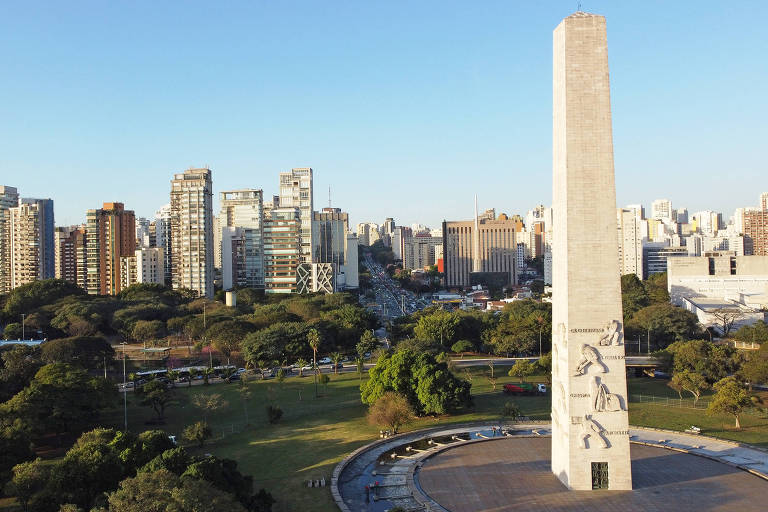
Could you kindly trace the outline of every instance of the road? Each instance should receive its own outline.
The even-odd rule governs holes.
[[[361,303],[378,315],[383,325],[400,316],[411,314],[430,305],[429,301],[421,298],[409,290],[403,290],[387,273],[383,267],[374,260],[370,253],[366,252],[364,256],[363,263],[371,275],[371,283],[376,298],[372,300],[361,297]]]

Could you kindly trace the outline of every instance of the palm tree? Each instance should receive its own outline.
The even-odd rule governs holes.
[[[171,382],[171,383],[175,388],[175,382],[179,377],[179,372],[174,370],[170,370],[167,372],[167,376]]]
[[[191,387],[192,380],[197,376],[198,372],[198,370],[194,368],[190,368],[189,370],[188,381],[188,387]]]
[[[301,358],[296,361],[296,366],[298,367],[299,373],[299,377],[303,377],[303,367],[307,365],[308,363],[307,361],[302,358]]]
[[[334,374],[338,374],[338,366],[340,362],[343,358],[342,354],[339,352],[335,352],[331,354],[331,359],[334,365]]]
[[[364,367],[365,361],[363,357],[359,357],[355,359],[356,366],[360,381],[362,382],[362,376],[364,372]]]
[[[315,329],[310,329],[307,335],[307,339],[310,346],[313,351],[313,367],[315,375],[314,381],[315,387],[315,398],[317,398],[317,352],[320,342],[320,336],[319,332]]]

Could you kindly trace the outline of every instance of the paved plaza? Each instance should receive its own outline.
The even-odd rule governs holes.
[[[705,458],[660,448],[631,444],[631,459],[634,491],[568,491],[550,470],[551,438],[541,438],[508,438],[458,446],[444,451],[427,460],[417,476],[421,489],[435,501],[451,512],[556,511],[582,511],[587,512],[610,511],[652,511],[699,512],[717,511],[762,512],[768,509],[768,481],[736,468]]]

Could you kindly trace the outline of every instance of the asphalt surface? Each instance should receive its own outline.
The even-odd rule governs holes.
[[[383,325],[395,318],[413,313],[431,305],[430,301],[421,298],[409,290],[403,290],[387,273],[383,267],[374,260],[369,252],[364,255],[363,263],[371,275],[371,282],[375,295],[374,301],[361,296],[361,303],[369,309],[375,312]]]

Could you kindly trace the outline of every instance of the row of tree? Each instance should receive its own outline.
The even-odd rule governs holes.
[[[199,457],[189,454],[184,448],[175,446],[162,430],[146,431],[136,436],[111,429],[95,429],[82,435],[64,457],[53,462],[46,462],[39,459],[15,465],[10,483],[6,486],[8,493],[17,497],[25,509],[43,512],[65,510],[120,511],[173,510],[195,512],[201,510],[224,510],[268,512],[274,502],[270,494],[262,489],[254,494],[252,477],[240,474],[235,461],[211,456]]]

